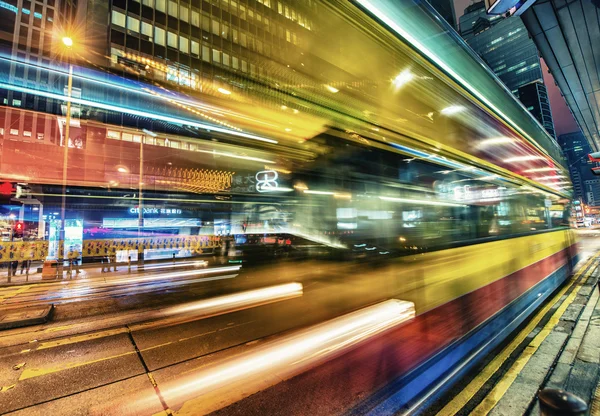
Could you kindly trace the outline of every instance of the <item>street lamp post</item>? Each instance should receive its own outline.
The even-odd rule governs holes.
[[[61,218],[58,247],[58,262],[57,273],[61,279],[63,276],[64,261],[65,227],[66,192],[67,176],[68,158],[69,138],[70,134],[71,112],[72,82],[73,80],[73,66],[71,62],[71,49],[73,45],[73,40],[69,37],[63,37],[62,42],[69,52],[67,56],[68,58],[68,76],[67,99],[67,104],[65,124],[65,131],[63,144],[64,148],[63,153],[63,167],[62,190]]]

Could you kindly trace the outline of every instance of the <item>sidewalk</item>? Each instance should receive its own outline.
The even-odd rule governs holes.
[[[565,309],[563,314],[524,366],[506,393],[489,414],[493,415],[524,414],[540,415],[537,392],[544,388],[560,389],[574,394],[584,400],[591,409],[593,396],[599,381],[600,367],[600,308],[598,284],[598,270],[595,270],[585,284],[581,287],[572,303]],[[540,340],[547,330],[547,324],[526,348],[532,349],[536,346],[536,339]],[[522,355],[517,361],[524,359]]]
[[[526,326],[511,338],[501,351],[497,351],[467,384],[460,387],[460,391],[443,404],[437,416],[459,414],[504,416],[509,415],[539,415],[540,411],[537,396],[539,391],[546,388],[561,389],[579,397],[587,403],[592,415],[600,415],[600,292],[598,285],[600,275],[599,262],[597,257],[579,271],[561,290],[530,318]]]

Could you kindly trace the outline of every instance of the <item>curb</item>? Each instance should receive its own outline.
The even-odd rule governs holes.
[[[4,330],[9,329],[41,324],[48,322],[52,317],[54,310],[54,304],[50,304],[44,307],[21,309],[9,309],[0,311],[0,330]]]

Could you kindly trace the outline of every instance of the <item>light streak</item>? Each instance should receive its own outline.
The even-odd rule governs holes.
[[[394,197],[378,196],[381,200],[404,203],[415,204],[428,205],[437,206],[460,207],[464,207],[467,205],[461,204],[453,203],[431,200],[424,200],[416,199],[400,198]]]
[[[550,171],[558,171],[562,170],[559,168],[546,167],[542,168],[535,168],[529,169],[522,171],[525,173],[543,172]]]
[[[499,138],[495,138],[485,139],[479,142],[478,146],[480,147],[484,147],[497,145],[513,143],[517,141],[513,138],[507,137],[497,137]]]
[[[543,148],[516,123],[502,111],[494,105],[476,88],[452,69],[446,62],[430,50],[416,38],[400,25],[373,4],[372,0],[355,0],[368,10],[386,25],[397,33],[409,43],[419,50],[436,64],[441,69],[465,87],[476,96],[491,109],[499,115],[524,137],[541,149]],[[537,123],[541,131],[545,131],[539,122]],[[550,136],[546,133],[549,138]]]
[[[203,260],[198,261],[189,261],[174,263],[165,264],[147,265],[143,265],[143,270],[154,270],[166,268],[187,267],[191,266],[198,267],[204,267],[208,265],[208,262]]]
[[[405,69],[396,76],[392,82],[396,89],[398,89],[405,85],[411,81],[415,78],[415,76],[409,69]]]
[[[445,115],[451,115],[456,114],[465,110],[465,107],[455,105],[444,108],[439,112]]]
[[[201,275],[230,272],[238,272],[242,265],[237,265],[235,266],[219,267],[199,270],[183,271],[160,274],[135,278],[128,277],[123,279],[117,279],[104,283],[107,285],[111,285],[115,283],[138,283],[175,278],[178,278]],[[233,276],[229,275],[222,278],[230,278]]]
[[[306,190],[302,191],[307,194],[326,195],[334,195],[335,193],[336,192],[324,191],[310,190],[306,189]]]
[[[538,160],[545,160],[546,158],[542,156],[532,155],[528,155],[526,156],[520,156],[504,159],[503,162],[507,163],[520,162]]]
[[[249,306],[273,302],[294,297],[302,296],[303,292],[303,285],[299,282],[279,285],[216,297],[171,307],[165,310],[165,315],[177,315],[185,313],[202,311],[205,314],[212,314],[223,309],[225,307],[229,310],[238,310]]]
[[[563,175],[549,175],[551,176],[535,177],[530,179],[537,181],[541,181],[557,179],[562,179],[567,177]]]
[[[275,144],[279,141],[250,134],[232,130],[180,118],[147,112],[118,106],[95,102],[89,100],[67,96],[59,94],[36,90],[31,88],[17,86],[4,83],[0,83],[0,89],[4,89],[31,94],[64,101],[71,101],[71,103],[117,112],[164,121],[170,123],[181,124],[199,128],[209,131],[213,131],[250,139]]]
[[[195,374],[174,380],[161,388],[167,402],[174,402],[199,397],[191,404],[198,413],[208,413],[294,376],[342,353],[346,350],[374,336],[411,319],[416,315],[413,302],[389,300],[330,320],[265,343],[237,356],[203,367]],[[217,400],[210,400],[205,396],[212,393]],[[243,384],[243,388],[231,388],[238,383]],[[219,389],[227,389],[220,395]]]

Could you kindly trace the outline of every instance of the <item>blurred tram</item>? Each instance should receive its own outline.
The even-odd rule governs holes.
[[[328,279],[318,271],[325,266],[352,288],[358,275],[370,277],[373,290],[356,291],[364,305],[391,298],[415,302],[417,317],[393,334],[394,342],[381,352],[391,364],[385,374],[373,374],[374,368],[348,369],[344,377],[368,378],[354,397],[364,397],[397,380],[412,386],[403,403],[407,403],[475,351],[488,351],[568,278],[577,259],[577,244],[569,226],[571,187],[558,144],[425,2],[343,1],[311,1],[305,12],[313,17],[312,29],[302,28],[297,43],[279,39],[285,46],[272,53],[241,47],[252,71],[227,65],[216,48],[211,57],[189,56],[188,66],[113,44],[107,53],[111,59],[91,69],[75,68],[77,124],[69,141],[64,141],[64,66],[40,66],[55,82],[35,85],[3,82],[4,106],[0,108],[1,180],[26,184],[31,191],[24,197],[38,199],[48,216],[62,204],[63,142],[69,142],[66,219],[80,222],[80,239],[148,238],[158,235],[186,236],[211,235],[220,238],[220,245],[208,254],[243,265],[241,273],[273,274],[273,280]],[[339,394],[326,400],[347,409],[356,405]],[[2,73],[25,64],[0,59]],[[13,96],[18,93],[27,96],[16,105]],[[151,69],[140,73],[140,63]]]

